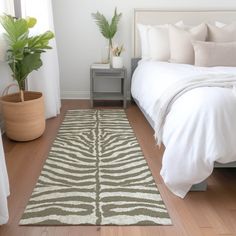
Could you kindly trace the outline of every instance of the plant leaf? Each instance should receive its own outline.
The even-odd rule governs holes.
[[[11,16],[7,15],[4,15],[0,17],[0,22],[6,31],[7,34],[4,35],[6,35],[10,45],[12,45],[18,41],[18,40],[22,40],[27,39],[29,32],[26,20],[24,19],[15,19]]]
[[[117,31],[117,27],[119,22],[122,15],[122,13],[118,14],[117,13],[117,8],[115,8],[114,15],[111,22],[110,27],[110,32],[111,38],[113,38]]]
[[[28,47],[33,50],[36,49],[36,50],[41,49],[52,49],[50,48],[52,47],[48,46],[49,42],[53,37],[54,39],[54,34],[50,31],[48,31],[44,33],[36,36],[30,37],[28,41]]]
[[[37,70],[42,66],[42,62],[40,58],[40,53],[36,53],[32,54],[29,54],[24,57],[20,64],[21,64],[21,78],[24,79],[29,75],[32,71]]]
[[[37,23],[37,19],[33,17],[27,17],[26,20],[28,27],[29,28],[33,28],[36,24]]]
[[[109,24],[106,18],[101,13],[97,12],[98,13],[92,13],[92,17],[94,18],[96,23],[98,26],[100,31],[105,38],[110,39],[111,39],[110,28]]]

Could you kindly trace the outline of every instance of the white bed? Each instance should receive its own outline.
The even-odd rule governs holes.
[[[190,189],[192,185],[197,184],[203,181],[212,173],[215,162],[224,163],[231,163],[236,161],[236,125],[234,125],[236,120],[236,96],[235,89],[212,87],[202,87],[190,91],[181,96],[173,105],[166,119],[163,131],[163,142],[166,148],[164,153],[161,174],[166,185],[176,195],[183,198]],[[131,91],[133,97],[140,107],[149,121],[153,128],[157,117],[155,106],[163,93],[169,87],[178,82],[187,78],[193,79],[197,76],[213,75],[217,75],[221,74],[235,76],[235,85],[236,83],[236,67],[200,67],[184,64],[176,64],[172,63],[147,60],[141,60],[133,75]],[[134,26],[139,23],[153,24],[154,20],[156,25],[159,19],[159,23],[172,23],[178,20],[185,20],[196,19],[200,22],[207,20],[207,21],[220,20],[224,22],[224,18],[230,21],[235,20],[235,12],[229,11],[210,11],[210,15],[205,11],[201,12],[177,11],[172,12],[148,10],[135,10],[135,17]],[[139,57],[140,51],[136,29],[134,28],[134,56]],[[166,22],[167,18],[173,21]]]
[[[193,185],[199,183],[206,179],[212,172],[214,166],[214,162],[225,163],[236,161],[236,125],[234,125],[236,118],[236,95],[233,89],[205,87],[195,89],[184,94],[174,103],[164,125],[163,142],[166,148],[164,153],[161,174],[165,183],[173,193],[183,198]],[[194,78],[195,76],[213,74],[217,75],[222,73],[231,75],[235,73],[235,85],[236,83],[236,68],[232,67],[224,67],[204,68],[187,65],[153,61],[140,61],[138,66],[133,75],[131,92],[134,99],[138,101],[139,105],[151,120],[152,127],[157,116],[155,109],[155,105],[162,94],[169,86],[177,82],[186,78]]]

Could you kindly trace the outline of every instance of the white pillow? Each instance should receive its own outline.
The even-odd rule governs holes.
[[[193,46],[191,42],[192,40],[205,41],[207,34],[207,28],[205,24],[203,23],[188,30],[184,30],[172,25],[169,26],[169,31],[170,51],[170,62],[188,64],[194,64],[194,51]]]
[[[181,20],[181,24],[177,25],[184,29],[189,29],[194,27],[197,25],[187,25],[182,21]],[[215,25],[215,26],[220,28],[224,26],[225,26],[225,24],[219,21],[216,21],[212,24]]]
[[[181,28],[185,30],[188,30],[196,26],[192,25],[186,24],[182,21],[180,21],[176,23],[175,26],[179,26],[177,27]]]
[[[217,66],[236,66],[236,42],[217,43],[215,42],[206,42],[196,41],[191,43],[193,43],[193,45],[195,53],[195,65],[198,66],[208,67]]]
[[[222,22],[216,21],[215,22],[215,26],[219,28],[221,28],[225,26],[226,24]]]
[[[161,27],[159,26],[150,26],[150,28],[148,30],[148,35],[149,53],[150,59],[154,60],[163,61],[168,61],[170,56],[169,39],[168,25],[165,25]]]
[[[208,24],[208,34],[207,41],[218,42],[229,42],[236,41],[236,22],[235,22],[228,25],[220,25],[220,27],[215,26],[211,25]]]
[[[137,27],[139,32],[141,48],[141,55],[142,59],[148,59],[150,57],[149,52],[148,35],[147,37],[148,28],[150,27],[149,25],[137,24]]]
[[[169,57],[166,59],[166,55],[170,54],[169,53],[169,43],[168,28],[169,24],[159,25],[155,25],[153,26],[149,25],[137,24],[137,26],[140,38],[141,50],[141,55],[142,59],[148,59],[163,60],[167,60],[170,58]],[[180,27],[183,27],[183,23],[184,22],[180,21],[175,24],[176,25]],[[166,39],[168,40],[164,43],[165,38]],[[160,48],[162,47],[166,48],[164,49]],[[161,52],[161,55],[157,54]],[[148,32],[151,30],[151,33]],[[160,46],[157,45],[160,43]],[[153,51],[152,53],[150,52]]]

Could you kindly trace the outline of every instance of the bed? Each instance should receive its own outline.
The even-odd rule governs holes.
[[[192,89],[181,96],[173,103],[165,119],[162,136],[162,141],[165,146],[165,151],[163,157],[161,175],[168,188],[177,196],[184,198],[190,189],[197,190],[205,190],[207,185],[205,180],[212,173],[214,166],[221,167],[236,167],[236,125],[233,124],[236,119],[236,88],[236,67],[226,67],[222,66],[212,67],[201,67],[185,64],[162,62],[154,60],[140,60],[141,49],[140,48],[140,41],[137,30],[137,23],[154,25],[153,24],[173,23],[177,21],[182,20],[191,24],[197,24],[201,22],[212,22],[216,20],[228,23],[236,20],[236,16],[235,11],[174,11],[162,10],[136,9],[134,16],[134,26],[133,49],[134,59],[132,59],[132,83],[131,90],[132,96],[154,130],[157,117],[157,113],[156,106],[160,103],[159,99],[168,88],[181,82],[186,79],[207,76],[216,77],[230,77],[230,86],[226,88],[222,87],[208,86]]]

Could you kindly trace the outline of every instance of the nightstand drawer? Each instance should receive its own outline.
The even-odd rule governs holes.
[[[114,78],[112,77],[117,78],[124,78],[125,74],[124,71],[115,71],[109,72],[99,71],[95,70],[97,71],[93,71],[93,76],[97,78]]]

